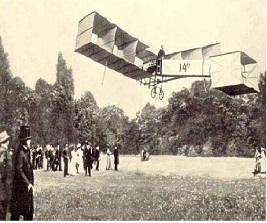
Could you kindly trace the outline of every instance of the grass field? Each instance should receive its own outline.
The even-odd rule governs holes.
[[[149,162],[141,162],[138,156],[120,156],[119,172],[105,170],[105,156],[100,162],[100,171],[93,170],[92,177],[85,177],[83,173],[64,179],[63,172],[53,172],[35,171],[35,181],[37,190],[34,195],[35,207],[34,220],[161,220],[266,220],[266,175],[253,176],[254,159],[230,158],[192,158],[168,156],[151,156]],[[72,172],[74,164],[70,164]]]

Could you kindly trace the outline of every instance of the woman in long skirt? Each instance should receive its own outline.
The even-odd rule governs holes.
[[[76,174],[80,173],[79,172],[79,167],[82,166],[83,161],[82,159],[82,155],[81,144],[78,144],[77,147],[77,149],[73,156],[76,170]]]
[[[107,148],[107,159],[106,170],[110,170],[111,168],[111,158],[110,157],[111,153],[109,148]]]

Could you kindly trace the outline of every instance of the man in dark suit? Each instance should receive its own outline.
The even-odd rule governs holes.
[[[55,147],[55,171],[59,170],[58,169],[58,167],[61,168],[61,159],[60,155],[59,146]]]
[[[90,147],[88,142],[84,142],[86,143],[81,147],[81,149],[83,152],[83,159],[85,174],[86,177],[88,173],[89,176],[91,176],[91,172],[92,160],[92,151],[91,147]]]
[[[52,171],[55,171],[55,164],[56,158],[55,154],[56,152],[54,147],[53,144],[50,144],[51,149],[50,154],[50,166]]]
[[[119,152],[117,148],[117,146],[115,146],[114,153],[114,159],[115,171],[119,170],[118,169],[119,159]]]
[[[157,67],[158,67],[156,71],[158,73],[162,73],[162,60],[165,56],[165,53],[163,45],[161,45],[161,48],[158,53],[157,59],[156,62],[157,60],[156,64],[157,62]]]
[[[165,46],[161,45],[161,48],[158,53],[157,59],[163,60],[162,59],[165,55],[164,47]]]
[[[30,128],[29,126],[21,126],[20,131],[19,140],[20,138],[20,143],[15,153],[13,182],[11,202],[10,206],[11,220],[19,221],[20,215],[24,216],[24,220],[33,220],[34,207],[33,204],[33,188],[34,182],[33,167],[30,160],[30,145],[31,141]]]
[[[42,148],[40,146],[37,148],[36,155],[36,165],[37,169],[41,169],[42,168],[41,164],[43,163],[41,163],[42,157]]]
[[[97,146],[96,149],[95,157],[96,159],[96,170],[99,171],[99,167],[100,155],[99,146]]]
[[[66,144],[64,150],[63,149],[63,154],[64,168],[64,176],[65,178],[68,174],[68,159],[69,161],[68,152],[68,144]]]
[[[95,151],[94,158],[94,159],[96,163],[96,170],[99,171],[99,161],[100,155],[99,146],[97,146]]]
[[[58,155],[59,167],[59,171],[62,171],[62,153],[63,155],[62,147],[59,146],[59,143],[57,147],[58,149]]]
[[[47,160],[47,164],[46,169],[48,172],[50,169],[50,162],[51,154],[51,150],[50,146],[47,146],[47,148],[45,152],[45,159]]]

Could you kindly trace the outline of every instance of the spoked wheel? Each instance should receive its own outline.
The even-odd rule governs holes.
[[[153,87],[151,90],[151,97],[154,98],[155,98],[156,94],[156,87]]]
[[[161,89],[160,88],[159,98],[161,101],[164,97],[164,91]]]

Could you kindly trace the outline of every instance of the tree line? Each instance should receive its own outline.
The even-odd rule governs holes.
[[[135,119],[129,119],[122,109],[112,105],[100,108],[91,91],[86,91],[78,100],[74,100],[74,84],[72,68],[68,66],[61,52],[58,53],[56,80],[55,84],[50,84],[41,78],[37,80],[34,89],[27,87],[21,78],[13,76],[10,70],[8,55],[5,51],[0,36],[0,130],[7,130],[11,137],[11,146],[16,147],[18,141],[17,137],[20,125],[27,124],[31,125],[34,146],[50,144],[58,144],[62,146],[66,143],[76,143],[88,140],[104,149],[108,143],[112,145],[116,144],[123,154],[138,154],[141,149],[148,149],[154,155],[165,154],[195,156],[234,156],[249,157],[253,155],[256,146],[266,146],[266,73],[260,74],[259,93],[242,95],[231,97],[217,90],[210,88],[210,81],[200,80],[194,81],[189,89],[185,88],[178,92],[173,92],[166,107],[158,108],[148,102],[142,110],[137,112]]]

